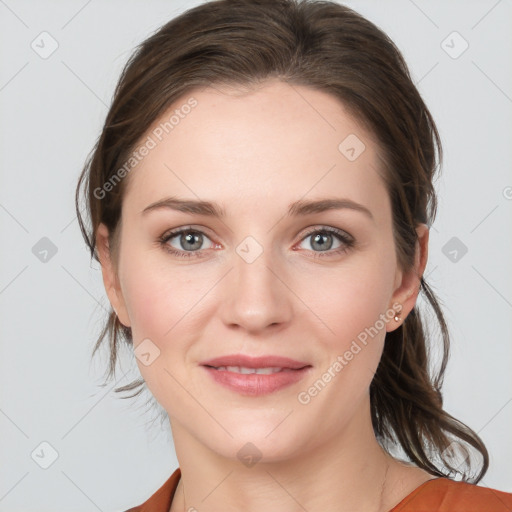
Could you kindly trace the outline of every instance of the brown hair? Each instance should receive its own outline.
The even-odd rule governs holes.
[[[82,171],[76,190],[76,207],[81,231],[93,257],[97,260],[95,232],[101,222],[108,226],[110,246],[115,263],[122,201],[127,178],[106,193],[103,185],[111,179],[152,124],[179,98],[197,88],[220,84],[252,87],[271,77],[292,85],[301,85],[326,92],[339,99],[348,111],[378,138],[385,178],[392,206],[393,226],[398,262],[404,270],[413,266],[417,236],[415,228],[419,223],[433,224],[437,204],[433,181],[442,159],[441,141],[433,119],[414,84],[401,53],[385,33],[353,10],[333,2],[308,0],[215,0],[191,9],[171,20],[138,46],[123,70],[102,132]],[[417,304],[399,328],[387,334],[382,358],[370,387],[371,415],[376,438],[388,451],[401,448],[412,462],[433,475],[442,476],[462,475],[463,480],[477,483],[487,471],[489,458],[485,445],[475,432],[443,410],[441,388],[449,351],[449,335],[439,302],[422,276],[420,290],[437,318],[442,346],[442,360],[436,373],[429,366],[429,339]],[[94,348],[93,356],[105,338],[109,341],[110,360],[107,378],[114,376],[120,340],[132,346],[131,329],[122,325],[112,310]],[[452,441],[456,441],[461,451],[469,455],[465,443],[481,455],[480,470],[474,477],[470,475],[474,462],[467,458],[463,468],[457,466]],[[85,187],[87,213],[92,224],[89,230],[84,226],[79,207],[79,196],[82,183]],[[139,379],[115,391],[127,391],[144,387],[144,381]]]

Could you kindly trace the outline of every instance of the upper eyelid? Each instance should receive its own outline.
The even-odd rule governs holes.
[[[202,227],[198,228],[191,226],[183,226],[181,227],[175,228],[167,230],[162,234],[160,238],[174,237],[179,235],[185,232],[196,232],[200,233],[209,237],[207,229]]]
[[[319,227],[313,227],[309,229],[303,234],[302,239],[314,233],[319,232],[326,232],[330,233],[334,235],[345,236],[354,241],[354,237],[350,233],[343,229],[327,226],[321,226]]]

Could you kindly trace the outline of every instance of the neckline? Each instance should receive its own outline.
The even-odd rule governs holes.
[[[399,508],[403,507],[406,503],[416,495],[428,484],[434,481],[441,480],[446,480],[446,477],[436,477],[425,481],[415,488],[408,494],[404,497],[391,509],[387,512],[399,512]],[[174,475],[176,478],[176,482],[171,492],[169,503],[169,507],[170,507],[175,496],[177,490],[178,484],[181,479],[181,469],[178,467],[173,475],[171,475],[170,480]]]
[[[446,480],[446,477],[436,477],[425,481],[414,489],[408,494],[398,503],[391,509],[387,512],[399,512],[399,508],[403,506],[422,490],[422,488],[431,482],[439,480]]]

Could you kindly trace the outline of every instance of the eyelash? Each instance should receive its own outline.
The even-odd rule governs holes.
[[[344,244],[342,247],[335,250],[321,251],[313,251],[313,258],[320,258],[336,256],[346,252],[355,245],[355,240],[345,232],[335,228],[324,226],[326,227],[316,228],[311,230],[306,233],[301,240],[301,242],[312,235],[326,233],[334,235],[340,241]],[[201,234],[207,236],[204,232],[190,227],[184,227],[163,234],[158,240],[160,244],[166,251],[175,256],[186,258],[202,257],[202,250],[192,251],[179,251],[168,245],[168,241],[180,234],[187,233]]]

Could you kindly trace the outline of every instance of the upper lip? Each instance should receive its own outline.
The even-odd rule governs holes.
[[[222,356],[204,361],[200,365],[217,367],[226,366],[233,366],[249,368],[265,368],[274,367],[296,369],[300,369],[306,366],[310,366],[308,363],[302,362],[285,357],[269,355],[255,357],[238,354],[232,354],[230,355]]]

